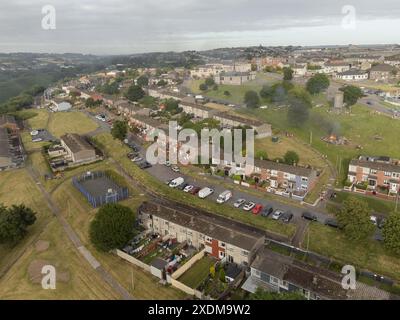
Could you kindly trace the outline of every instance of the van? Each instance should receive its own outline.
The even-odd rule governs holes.
[[[225,191],[219,195],[217,199],[217,203],[221,204],[226,202],[230,199],[232,198],[232,192],[228,190]]]
[[[214,191],[214,190],[208,187],[204,187],[206,188],[201,189],[198,194],[199,198],[203,199],[207,197],[213,193]]]
[[[184,179],[182,177],[178,177],[178,178],[172,180],[169,184],[169,185],[171,188],[175,188],[179,186],[184,183]]]

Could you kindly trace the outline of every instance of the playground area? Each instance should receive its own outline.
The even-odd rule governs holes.
[[[91,205],[95,208],[103,205],[109,203],[115,203],[121,201],[129,197],[129,191],[127,187],[122,187],[117,184],[111,177],[111,176],[104,172],[88,172],[78,177],[74,177],[72,181],[73,185],[84,195]]]

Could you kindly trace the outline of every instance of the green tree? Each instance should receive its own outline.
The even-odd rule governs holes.
[[[130,86],[125,94],[125,96],[128,100],[136,102],[143,98],[145,95],[145,93],[141,87],[142,86],[137,85],[134,85]]]
[[[299,292],[300,293],[295,292],[283,293],[272,292],[266,291],[261,288],[257,288],[256,292],[255,293],[250,295],[250,300],[305,300],[306,298]]]
[[[27,228],[35,223],[36,219],[36,213],[31,209],[27,207],[23,205],[13,205],[12,207],[8,208],[0,204],[0,244],[7,244],[13,246],[17,244],[21,240],[22,240],[27,233]]]
[[[115,140],[116,139],[121,140],[121,141],[124,140],[127,134],[128,128],[127,123],[124,121],[120,121],[118,120],[113,123],[113,126],[111,130],[111,133]]]
[[[244,101],[247,107],[250,108],[254,108],[258,107],[260,103],[260,99],[258,93],[252,90],[245,92],[245,94]]]
[[[231,95],[231,93],[230,92],[226,90],[225,92],[224,90],[224,96],[228,96],[227,97]]]
[[[293,75],[294,71],[290,68],[286,67],[284,68],[283,69],[283,80],[287,81],[291,81],[293,79]]]
[[[400,215],[397,213],[392,213],[388,218],[385,223],[383,227],[383,232],[384,243],[385,247],[397,254],[400,254]]]
[[[284,163],[291,165],[298,164],[300,159],[298,154],[294,151],[287,151],[284,156]]]
[[[348,107],[349,108],[357,103],[359,99],[363,97],[363,93],[361,89],[358,87],[350,85],[346,86],[339,89],[344,92],[344,102],[347,108]]]
[[[160,87],[164,87],[169,83],[163,79],[161,79],[161,80],[157,82],[157,86]]]
[[[340,226],[343,227],[344,232],[347,237],[352,240],[363,240],[369,237],[372,233],[374,229],[374,225],[370,220],[370,211],[366,202],[365,202],[353,197],[351,197],[344,201],[341,209],[337,213],[337,219]]]
[[[136,80],[136,84],[141,87],[146,86],[148,86],[149,82],[149,78],[147,76],[143,75],[141,76]]]
[[[136,233],[134,227],[136,218],[134,212],[128,207],[117,204],[107,204],[99,209],[93,221],[91,222],[89,232],[90,240],[97,249],[105,252],[119,248],[125,245]]]
[[[312,77],[307,81],[306,88],[309,93],[313,95],[317,94],[328,88],[330,84],[329,78],[324,74],[316,74],[316,75]]]
[[[274,90],[271,86],[267,85],[264,85],[260,91],[260,96],[265,99],[271,100],[272,96],[274,92]]]
[[[205,91],[208,90],[208,86],[204,83],[200,84],[199,88],[201,91]]]
[[[225,271],[223,267],[221,267],[219,271],[219,280],[224,283],[225,281],[226,283],[226,275]]]
[[[208,86],[206,87],[211,87],[215,85],[215,82],[213,78],[211,77],[209,77],[205,79],[205,84]]]

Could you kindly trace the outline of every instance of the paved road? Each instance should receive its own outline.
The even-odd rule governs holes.
[[[31,166],[27,166],[28,172],[37,185],[44,197],[47,203],[53,214],[61,225],[64,231],[77,250],[81,253],[85,260],[90,264],[92,268],[96,270],[103,280],[107,283],[125,300],[133,300],[133,298],[125,288],[119,284],[117,280],[114,279],[112,275],[103,268],[100,263],[90,252],[83,244],[78,236],[67,221],[61,214],[60,210],[56,204],[53,201],[50,194],[47,192],[40,182],[37,175],[34,170]]]

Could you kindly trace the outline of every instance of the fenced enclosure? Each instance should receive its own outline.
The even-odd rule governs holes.
[[[109,173],[98,171],[96,172],[88,172],[78,177],[74,177],[72,180],[73,185],[84,195],[91,205],[95,208],[110,203],[115,203],[123,200],[129,197],[129,191],[127,187],[122,187],[117,184],[112,178]]]

